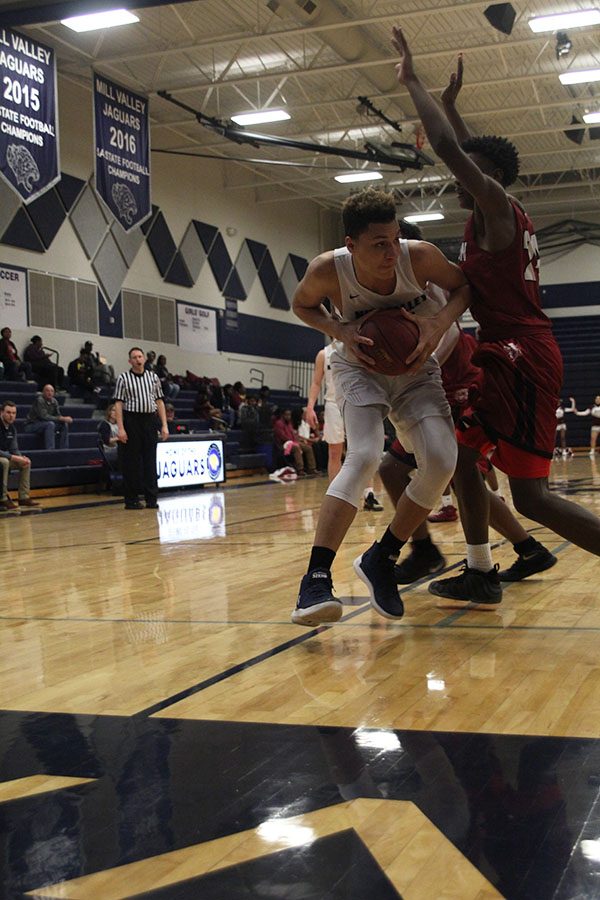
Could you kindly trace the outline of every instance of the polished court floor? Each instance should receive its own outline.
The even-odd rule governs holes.
[[[288,620],[302,576],[326,480],[321,478],[289,484],[253,483],[160,499],[160,511],[124,511],[120,504],[53,501],[42,514],[5,517],[0,521],[2,584],[0,599],[0,809],[2,897],[102,899],[137,897],[206,900],[404,900],[600,897],[600,561],[529,521],[524,524],[560,558],[554,569],[506,589],[497,611],[439,610],[423,581],[403,590],[407,612],[401,623],[388,622],[370,610],[362,583],[352,574],[352,559],[382,533],[390,513],[360,512],[334,565],[334,586],[346,605],[344,619],[333,627],[301,629]],[[600,514],[600,474],[588,456],[554,464],[552,487]],[[431,526],[450,569],[458,568],[465,553],[459,524]],[[511,562],[512,548],[497,539],[495,561]]]

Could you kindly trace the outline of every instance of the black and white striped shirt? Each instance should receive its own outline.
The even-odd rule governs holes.
[[[123,402],[124,410],[129,412],[140,413],[156,413],[157,409],[156,401],[164,398],[161,384],[157,375],[151,371],[145,370],[139,375],[130,370],[119,375],[116,384],[114,399]]]

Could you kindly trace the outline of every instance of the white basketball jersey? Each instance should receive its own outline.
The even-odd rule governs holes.
[[[438,299],[429,296],[418,283],[412,269],[407,240],[399,239],[400,253],[395,266],[396,282],[394,290],[389,294],[379,294],[361,285],[356,278],[351,252],[345,247],[334,250],[334,259],[340,290],[341,309],[336,308],[343,322],[352,322],[371,310],[403,307],[417,315],[434,316],[440,308]],[[335,341],[335,349],[345,358],[350,358],[341,342]]]

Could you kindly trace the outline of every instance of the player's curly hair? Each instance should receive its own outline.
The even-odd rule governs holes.
[[[418,225],[411,222],[408,222],[404,219],[400,219],[399,224],[401,237],[407,240],[422,240],[422,232]]]
[[[342,217],[345,235],[355,239],[372,223],[390,223],[396,219],[396,201],[394,195],[385,191],[368,188],[351,195],[345,202],[342,209]]]
[[[477,153],[487,158],[494,166],[502,171],[502,183],[503,187],[508,187],[516,180],[520,167],[519,154],[514,144],[502,137],[485,135],[470,138],[462,143],[462,149],[468,153]]]

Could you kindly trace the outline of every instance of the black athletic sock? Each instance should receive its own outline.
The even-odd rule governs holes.
[[[336,556],[336,552],[326,547],[313,546],[307,570],[307,574],[308,574],[315,569],[323,569],[329,571]]]
[[[396,557],[399,555],[400,550],[406,542],[396,537],[391,531],[389,526],[386,531],[378,543],[387,556]]]
[[[525,540],[513,545],[515,552],[520,556],[529,555],[538,552],[543,546],[531,536]]]
[[[429,550],[433,545],[432,541],[429,535],[422,539],[414,539],[410,542],[412,546],[416,552]]]

